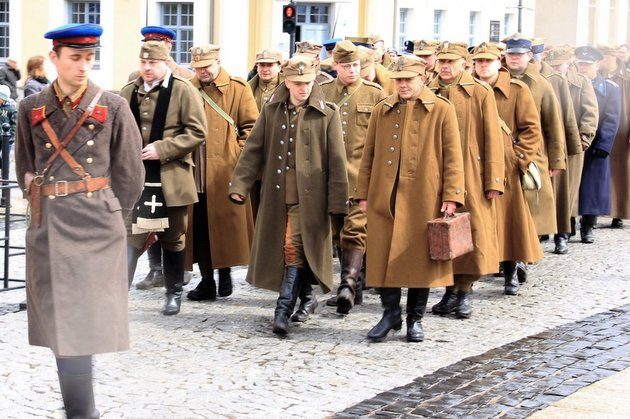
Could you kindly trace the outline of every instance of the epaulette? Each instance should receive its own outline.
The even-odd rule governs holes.
[[[339,109],[339,108],[335,103],[326,101],[325,104],[329,107],[334,111],[338,111]]]
[[[377,83],[363,79],[363,84],[369,86],[376,88],[379,90],[383,90],[382,86]]]
[[[135,83],[137,79],[135,79],[130,81],[129,81],[120,89],[121,91],[128,86],[131,85],[135,84]]]
[[[620,86],[615,82],[609,79],[606,79],[606,83],[607,82],[614,86],[615,87],[619,88]]]
[[[248,82],[243,79],[239,77],[236,77],[230,76],[230,80],[233,81],[234,81],[244,86],[248,86]]]
[[[442,96],[438,95],[436,95],[437,98],[447,103],[448,104],[453,104],[448,99]]]
[[[527,85],[523,82],[521,80],[515,79],[510,79],[510,83],[513,84],[514,84],[520,87],[527,87]]]
[[[482,80],[481,80],[477,78],[473,78],[476,84],[478,84],[482,86],[488,90],[488,91],[492,91],[492,87],[487,83]]]
[[[321,86],[328,85],[326,84],[330,84],[336,79],[332,78],[331,79],[327,79],[323,81],[320,83],[318,84]]]

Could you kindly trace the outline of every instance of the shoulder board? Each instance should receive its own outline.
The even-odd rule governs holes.
[[[248,82],[243,79],[239,77],[236,77],[230,76],[230,80],[233,81],[234,81],[244,86],[248,86]]]
[[[487,83],[479,79],[475,78],[474,77],[475,84],[481,85],[482,86],[488,90],[492,90],[491,86]]]
[[[527,87],[527,85],[523,82],[521,80],[515,79],[510,79],[510,83],[516,85],[520,87]]]
[[[31,125],[34,126],[38,125],[41,122],[46,118],[45,110],[46,106],[42,104],[42,106],[37,108],[33,108],[31,111]]]
[[[436,96],[439,100],[443,101],[448,104],[451,104],[451,102],[446,98],[442,96],[436,95]]]
[[[325,102],[327,106],[331,108],[332,110],[337,111],[339,110],[339,108],[335,103],[326,101],[328,102]]]
[[[134,85],[136,80],[135,78],[134,80],[128,81],[121,89],[121,91],[125,88],[130,85]]]
[[[318,84],[321,86],[326,85],[331,83],[335,80],[334,78],[330,78],[325,80]]]
[[[609,79],[606,79],[606,83],[607,82],[613,86],[619,88],[619,85],[615,82]]]
[[[96,104],[92,113],[90,117],[91,118],[97,121],[102,124],[107,120],[108,108],[108,106],[104,105]]]
[[[377,83],[363,79],[363,81],[362,79],[364,85],[373,87],[379,90],[383,90],[382,86]]]
[[[459,85],[464,86],[468,86],[476,84],[473,82],[465,82],[463,83],[459,83]]]

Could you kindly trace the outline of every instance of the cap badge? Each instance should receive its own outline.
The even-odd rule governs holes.
[[[450,46],[449,42],[448,41],[444,41],[442,47],[443,45],[443,50],[448,50]]]
[[[149,57],[149,53],[148,52],[144,52],[143,54],[143,58],[146,59],[150,58]]]
[[[305,67],[304,63],[299,63],[298,68],[298,73],[299,75],[303,75],[304,73]]]

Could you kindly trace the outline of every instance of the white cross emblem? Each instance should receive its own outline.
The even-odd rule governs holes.
[[[156,201],[156,195],[152,195],[152,200],[150,201],[145,201],[144,204],[146,206],[150,206],[151,208],[151,212],[152,214],[156,212],[155,211],[156,207],[160,207],[163,206],[163,203],[159,202]]]

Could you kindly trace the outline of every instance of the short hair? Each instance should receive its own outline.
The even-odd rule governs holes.
[[[30,57],[27,62],[27,75],[32,77],[37,75],[34,73],[39,69],[43,67],[45,60],[44,56],[39,55],[35,55],[37,56]]]

